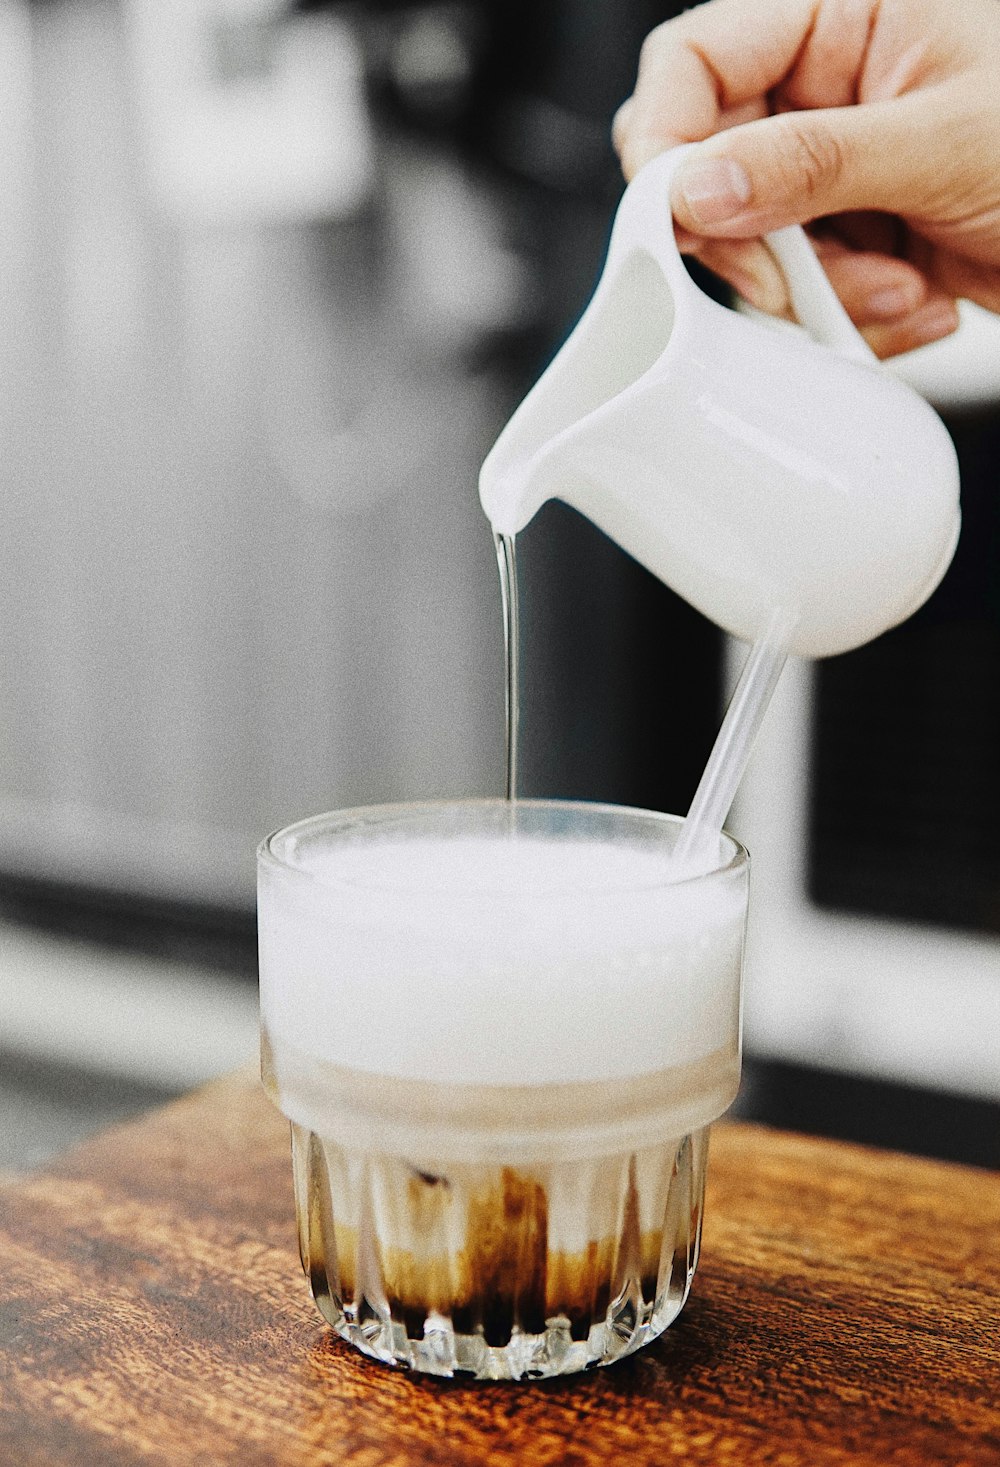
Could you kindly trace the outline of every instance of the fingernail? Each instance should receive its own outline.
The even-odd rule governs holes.
[[[732,218],[742,212],[751,198],[751,185],[749,177],[741,165],[732,159],[721,158],[702,161],[694,160],[678,168],[675,185],[695,222],[704,225],[716,224]]]
[[[777,266],[762,249],[760,258],[755,259],[752,266],[733,273],[733,282],[740,295],[750,304],[762,311],[777,315],[784,313],[791,306],[785,280]]]
[[[892,320],[905,315],[916,308],[920,299],[917,289],[901,286],[887,287],[875,291],[868,297],[867,304],[868,312],[871,316],[887,320]]]
[[[957,328],[959,321],[957,308],[953,301],[933,300],[912,315],[907,324],[912,335],[925,344],[942,338],[950,334]]]

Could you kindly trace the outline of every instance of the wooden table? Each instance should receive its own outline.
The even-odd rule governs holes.
[[[654,1345],[613,1367],[553,1382],[479,1385],[414,1377],[367,1360],[334,1338],[314,1311],[296,1254],[286,1127],[250,1076],[241,1074],[95,1140],[0,1192],[0,1463],[7,1467],[117,1467],[121,1464],[374,1467],[635,1464],[880,1464],[1000,1464],[1000,1184],[992,1174],[733,1124],[719,1125],[713,1135],[703,1254],[691,1298],[679,1321]]]

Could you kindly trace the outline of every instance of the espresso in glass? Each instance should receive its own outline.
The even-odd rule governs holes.
[[[314,817],[270,836],[258,853],[263,1078],[270,1096],[292,1123],[293,1166],[301,1259],[319,1309],[337,1332],[372,1357],[439,1374],[494,1379],[551,1376],[611,1362],[655,1338],[676,1317],[687,1295],[698,1257],[709,1128],[737,1093],[740,1064],[740,978],[749,862],[739,843],[723,835],[713,868],[678,879],[670,860],[680,821],[660,814],[584,803],[498,800],[376,807]]]

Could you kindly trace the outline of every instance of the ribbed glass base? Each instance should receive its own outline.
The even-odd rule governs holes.
[[[659,1146],[622,1154],[535,1165],[453,1163],[444,1171],[428,1171],[397,1157],[358,1152],[292,1124],[293,1157],[302,1262],[321,1314],[342,1337],[376,1359],[440,1375],[495,1379],[556,1376],[615,1361],[657,1337],[680,1313],[698,1260],[709,1128]]]

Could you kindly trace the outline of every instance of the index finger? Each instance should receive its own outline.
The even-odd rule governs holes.
[[[822,0],[710,0],[654,29],[643,44],[635,90],[616,121],[615,142],[628,179],[652,156],[679,143],[699,141],[729,126],[766,115],[769,95],[795,68],[802,53],[821,24]],[[855,38],[844,36],[844,60],[857,67]],[[861,32],[867,39],[867,21],[860,25],[871,6],[863,1],[855,7]]]

